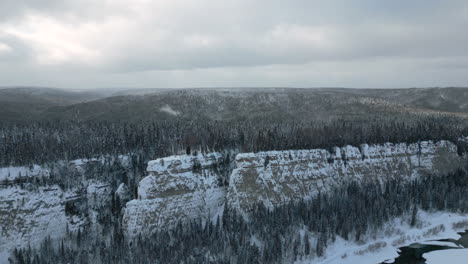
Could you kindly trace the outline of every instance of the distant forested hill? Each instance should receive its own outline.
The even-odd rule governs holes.
[[[11,88],[9,89],[0,89],[0,122],[20,122],[31,120],[120,121],[131,122],[181,120],[279,122],[311,122],[343,119],[356,121],[367,120],[377,117],[411,118],[415,115],[445,115],[463,117],[468,117],[468,88],[380,89],[344,89],[334,88],[324,89],[263,88],[239,89],[168,89],[140,90],[112,93],[92,91],[84,92],[68,92],[64,90],[40,88]]]

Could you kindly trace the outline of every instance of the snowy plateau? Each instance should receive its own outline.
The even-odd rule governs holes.
[[[222,214],[225,205],[236,208],[247,218],[250,209],[259,202],[270,208],[292,201],[311,198],[319,192],[325,192],[348,181],[364,182],[377,180],[383,182],[390,179],[412,180],[420,175],[433,173],[443,175],[466,165],[465,156],[458,155],[456,145],[448,141],[425,141],[411,144],[393,144],[349,146],[327,150],[323,149],[237,153],[233,167],[229,169],[228,181],[224,184],[219,176],[225,154],[217,153],[172,156],[150,161],[147,168],[148,175],[138,183],[137,198],[128,202],[124,207],[122,223],[125,235],[129,237],[148,236],[158,230],[174,226],[177,222],[200,218],[207,220],[213,219]],[[0,262],[6,258],[10,249],[20,246],[36,246],[44,237],[60,238],[69,230],[75,230],[85,224],[96,224],[93,218],[101,203],[107,203],[111,189],[106,182],[83,181],[81,187],[65,192],[57,185],[32,189],[23,189],[13,186],[5,186],[0,189],[0,221],[1,225],[0,248]],[[301,260],[297,263],[378,263],[396,257],[396,249],[412,242],[457,236],[455,224],[467,220],[468,216],[444,213],[432,213],[420,211],[418,216],[424,220],[418,228],[405,227],[403,219],[394,219],[379,236],[368,236],[366,245],[357,244],[338,239],[328,247],[323,258],[311,260]],[[49,177],[47,170],[36,165],[32,167],[13,167],[0,169],[0,179],[13,180],[17,177]],[[67,216],[64,209],[66,202],[82,199],[90,204],[86,219],[75,216]],[[115,193],[123,200],[128,200],[129,191],[125,185],[120,185]],[[69,164],[79,172],[89,162],[97,161],[77,160]],[[441,225],[445,226],[438,232],[428,232]],[[437,261],[437,255],[430,253],[431,257]]]

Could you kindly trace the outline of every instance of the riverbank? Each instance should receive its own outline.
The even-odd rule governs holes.
[[[459,239],[460,235],[458,233],[468,229],[468,215],[445,212],[432,212],[418,211],[417,216],[417,224],[412,228],[410,225],[411,216],[401,217],[395,219],[385,224],[381,230],[376,230],[368,232],[361,242],[353,242],[338,238],[332,243],[328,247],[323,258],[307,259],[296,261],[296,263],[305,264],[353,264],[357,263],[364,264],[391,263],[399,256],[398,251],[400,247],[407,246],[417,242],[422,243],[433,240],[446,239]]]

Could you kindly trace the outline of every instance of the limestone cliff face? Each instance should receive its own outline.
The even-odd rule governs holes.
[[[237,155],[235,161],[236,165],[230,177],[229,186],[225,188],[219,185],[219,174],[211,168],[223,158],[220,154],[214,153],[203,156],[173,156],[149,162],[148,167],[149,175],[140,182],[138,190],[139,199],[128,202],[124,211],[123,226],[130,237],[140,234],[150,234],[160,228],[169,227],[181,220],[212,217],[222,210],[225,201],[231,206],[247,213],[255,203],[262,202],[267,206],[275,206],[292,200],[307,199],[319,192],[325,192],[335,186],[351,180],[362,181],[375,180],[383,182],[390,179],[410,179],[426,173],[443,174],[456,169],[464,164],[463,158],[457,155],[457,148],[453,143],[446,141],[426,141],[413,144],[403,144],[363,145],[359,147],[347,146],[330,151],[322,149],[283,151],[274,151],[255,153],[242,153]]]
[[[101,207],[106,205],[110,200],[111,189],[109,184],[96,181],[83,181],[81,186],[64,191],[57,185],[47,185],[41,183],[41,179],[50,175],[48,169],[36,166],[29,168],[19,167],[3,168],[4,175],[8,175],[9,180],[0,185],[0,262],[2,262],[1,256],[16,247],[37,246],[49,235],[53,240],[62,238],[66,234],[66,230],[74,231],[83,226],[96,223],[98,213]],[[65,210],[67,205],[74,208],[71,213]],[[21,184],[13,183],[20,180]]]
[[[189,156],[185,155],[168,157],[149,162],[147,170],[151,174],[142,179],[138,188],[138,195],[139,199],[128,202],[124,211],[123,224],[125,230],[129,236],[135,236],[140,233],[149,234],[163,227],[169,227],[181,220],[186,220],[198,218],[207,218],[216,216],[222,208],[225,200],[226,192],[225,188],[220,185],[220,179],[215,166],[222,161],[222,155],[218,153],[212,153],[205,156]]]
[[[381,181],[398,178],[403,179],[411,179],[421,174],[430,173],[443,174],[460,167],[462,163],[462,158],[458,156],[456,147],[453,143],[446,141],[433,142],[427,141],[421,143],[407,144],[362,145],[358,148],[350,146],[335,149],[331,152],[321,149],[293,151],[281,151],[239,154],[236,158],[236,168],[231,175],[227,199],[229,204],[242,210],[248,210],[254,203],[262,202],[267,206],[274,206],[288,201],[311,197],[319,192],[324,192],[335,186],[344,182],[353,180],[362,181],[374,180]]]
[[[8,250],[15,247],[30,245],[38,245],[46,237],[50,235],[52,239],[61,237],[65,234],[67,223],[72,230],[84,221],[78,217],[68,217],[65,213],[64,207],[65,201],[73,196],[73,194],[63,192],[57,185],[47,187],[41,187],[31,190],[15,187],[10,187],[0,190],[0,221],[1,225],[0,236],[0,252]]]

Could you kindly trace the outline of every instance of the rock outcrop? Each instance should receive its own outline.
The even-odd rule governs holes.
[[[181,220],[188,220],[198,218],[207,219],[219,214],[225,201],[226,193],[225,187],[221,186],[221,180],[217,171],[217,165],[222,162],[223,156],[218,153],[212,153],[205,156],[201,155],[194,156],[190,155],[173,156],[149,162],[147,170],[151,174],[142,179],[138,188],[138,199],[127,202],[123,218],[123,226],[128,236],[135,236],[140,233],[149,234],[163,227],[170,227]]]
[[[363,145],[359,147],[347,146],[330,151],[323,149],[245,153],[238,154],[235,160],[235,168],[230,176],[228,188],[219,185],[220,176],[211,168],[223,158],[220,154],[214,153],[203,156],[173,156],[149,162],[148,167],[149,175],[140,182],[138,190],[139,199],[127,203],[124,214],[123,227],[130,237],[140,234],[150,234],[156,230],[172,226],[181,220],[212,217],[221,212],[225,201],[231,206],[247,213],[255,203],[263,202],[266,206],[273,207],[289,201],[309,198],[320,192],[325,192],[338,185],[348,181],[373,181],[384,182],[391,179],[411,179],[427,173],[433,173],[442,175],[459,168],[464,164],[464,159],[457,154],[457,147],[449,141],[425,141],[420,143],[404,144]]]
[[[247,213],[255,203],[263,202],[266,206],[273,207],[289,201],[309,198],[319,192],[325,192],[347,181],[379,181],[384,182],[390,179],[411,179],[423,174],[432,173],[443,175],[464,165],[466,156],[461,156],[459,147],[448,141],[427,141],[417,144],[394,144],[350,146],[328,150],[320,149],[285,151],[273,151],[254,153],[241,153],[236,156],[234,170],[228,174],[226,159],[221,153],[173,156],[150,161],[147,168],[149,174],[138,183],[138,199],[127,202],[123,212],[122,225],[127,236],[133,237],[139,234],[148,235],[159,229],[173,227],[176,223],[193,219],[215,219],[223,210],[225,204]],[[36,166],[2,168],[0,172],[3,183],[0,194],[0,253],[18,246],[35,245],[48,236],[58,238],[64,235],[68,225],[70,232],[84,225],[91,226],[96,233],[99,229],[100,210],[109,206],[113,195],[124,203],[132,196],[131,191],[125,184],[121,184],[115,193],[108,182],[93,180],[87,180],[80,175],[99,160],[78,160],[70,164],[79,182],[72,190],[64,191],[56,185],[48,185],[41,180],[50,176],[47,169]]]
[[[112,191],[108,183],[91,180],[83,180],[80,185],[65,191],[57,185],[48,185],[41,180],[50,176],[50,170],[36,165],[30,167],[12,167],[0,169],[0,175],[3,180],[0,186],[0,262],[3,262],[2,255],[16,247],[37,246],[48,236],[55,241],[65,236],[67,230],[71,232],[76,231],[82,227],[91,225],[93,229],[97,227],[99,211],[110,203]],[[79,165],[71,164],[73,170]],[[81,168],[86,165],[80,164]]]
[[[243,211],[248,211],[253,204],[261,202],[270,207],[293,200],[305,199],[320,192],[325,192],[334,186],[341,184],[346,181],[377,181],[382,182],[392,179],[410,179],[422,174],[433,173],[443,175],[462,166],[463,162],[462,158],[457,155],[457,147],[449,141],[432,142],[428,141],[418,143],[410,144],[396,144],[370,145],[364,144],[359,147],[348,146],[341,148],[335,148],[332,152],[322,149],[291,151],[279,151],[239,154],[236,158],[236,167],[230,178],[228,197],[229,204]]]
[[[83,224],[83,219],[77,216],[67,216],[65,210],[65,202],[69,199],[73,199],[74,194],[63,192],[58,186],[54,185],[49,187],[40,187],[33,189],[25,189],[17,186],[0,189],[0,224],[0,252],[9,250],[15,247],[20,247],[28,245],[34,246],[39,244],[45,238],[49,236],[53,239],[61,237],[65,235],[67,226],[72,231]]]

